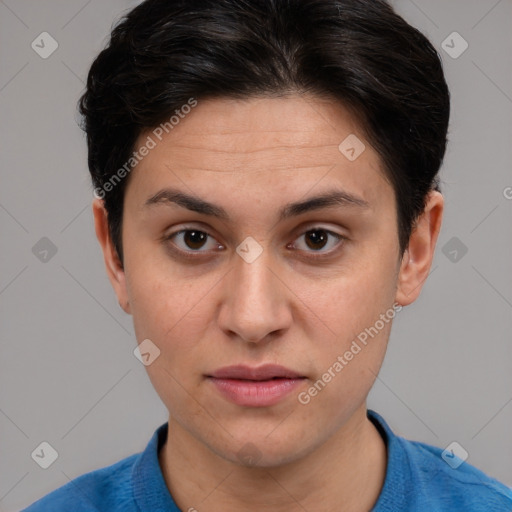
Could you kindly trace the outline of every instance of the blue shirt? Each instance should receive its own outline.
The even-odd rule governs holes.
[[[377,502],[370,512],[397,512],[401,511],[420,512],[512,512],[512,490],[464,461],[458,468],[454,469],[441,457],[442,449],[422,443],[407,440],[394,434],[381,416],[369,409],[366,414],[376,427],[386,443],[388,456],[385,481]],[[110,466],[82,475],[44,497],[21,512],[180,512],[165,483],[158,459],[158,451],[165,444],[169,424],[165,423],[157,429],[143,452],[132,455]]]

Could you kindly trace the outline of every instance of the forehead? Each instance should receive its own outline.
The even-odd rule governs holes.
[[[169,134],[164,133],[163,137],[172,140],[173,153],[179,153],[181,149],[199,149],[216,154],[216,161],[224,158],[234,163],[248,153],[255,153],[258,158],[265,157],[267,149],[273,152],[280,150],[288,156],[309,155],[310,159],[304,164],[308,165],[316,163],[312,159],[330,146],[331,155],[339,156],[338,149],[339,142],[347,135],[361,131],[353,118],[343,106],[331,100],[296,95],[284,98],[253,98],[245,100],[223,99],[212,99],[199,101],[197,106],[175,126]],[[184,156],[199,158],[204,155],[194,155],[189,151],[184,151]]]
[[[387,185],[378,155],[364,139],[361,128],[348,109],[337,101],[310,96],[297,95],[281,98],[255,98],[239,100],[225,98],[202,100],[187,114],[174,119],[174,123],[163,128],[148,130],[139,137],[135,150],[151,138],[153,147],[131,173],[127,194],[137,195],[142,203],[142,194],[147,196],[163,185],[177,184],[207,193],[232,187],[239,192],[258,189],[263,194],[268,187],[276,187],[282,191],[296,188],[298,193],[319,180],[324,185],[334,182],[369,201],[378,196]],[[344,151],[347,139],[352,146],[360,143],[356,150],[364,149],[356,159],[349,159]]]

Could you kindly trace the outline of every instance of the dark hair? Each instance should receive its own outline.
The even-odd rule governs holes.
[[[126,14],[114,28],[107,46],[95,59],[88,74],[86,90],[79,102],[83,128],[87,134],[89,168],[95,190],[102,190],[112,240],[122,263],[123,259],[121,232],[125,179],[112,186],[103,188],[116,172],[131,159],[136,140],[146,130],[155,128],[193,98],[283,96],[292,93],[312,93],[339,101],[355,115],[366,138],[381,157],[385,174],[395,192],[398,217],[398,231],[401,255],[406,248],[416,219],[424,210],[427,195],[431,189],[440,190],[437,175],[445,153],[450,106],[450,98],[439,55],[427,38],[403,19],[383,0],[146,0]]]

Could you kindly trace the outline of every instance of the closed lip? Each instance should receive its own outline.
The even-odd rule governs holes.
[[[291,379],[302,378],[306,377],[290,369],[280,365],[270,364],[265,364],[257,367],[253,367],[245,365],[236,365],[223,367],[206,376],[219,379],[237,379],[259,381],[269,380],[275,378],[287,378]]]

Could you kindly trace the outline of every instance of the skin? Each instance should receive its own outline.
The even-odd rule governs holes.
[[[368,511],[376,503],[385,479],[387,456],[384,442],[366,415],[366,399],[382,364],[391,327],[391,321],[306,405],[299,403],[297,394],[310,388],[349,347],[352,341],[396,303],[405,306],[416,300],[430,269],[442,217],[444,199],[437,191],[430,192],[424,213],[418,218],[406,252],[400,258],[394,190],[382,171],[380,159],[349,112],[336,101],[296,95],[281,98],[219,99],[201,101],[131,172],[125,194],[122,232],[124,269],[109,238],[105,211],[101,199],[92,201],[96,232],[103,251],[107,273],[122,308],[132,316],[138,343],[149,337],[162,353],[147,369],[151,381],[169,412],[169,437],[159,455],[163,476],[180,510],[243,511]],[[275,362],[307,376],[298,389],[273,406],[244,408],[225,399],[205,376],[221,367],[238,363],[254,366]],[[337,188],[366,200],[368,207],[338,205],[279,220],[278,213],[282,206]],[[175,188],[225,208],[231,220],[222,220],[166,202],[143,207],[146,200],[164,187]],[[350,134],[355,134],[367,147],[355,161],[349,161],[337,147]],[[236,253],[236,247],[249,235],[260,244],[263,253],[249,264]],[[212,238],[193,246],[181,235],[165,241],[164,237],[185,228],[206,231]],[[308,229],[325,229],[346,237],[341,243],[332,235],[325,244],[311,243]],[[243,463],[238,456],[246,450],[249,442],[258,455],[253,463]],[[185,259],[172,252],[172,247],[193,253],[196,259]],[[148,131],[139,137],[138,148],[152,132]]]

